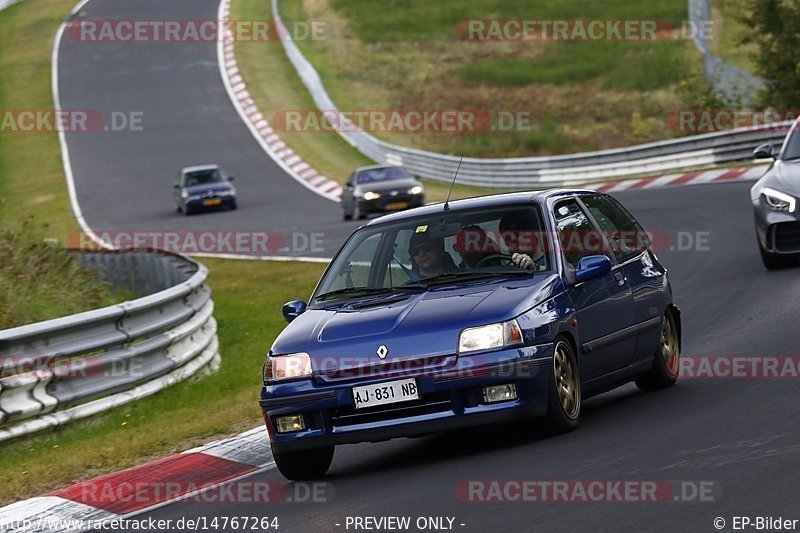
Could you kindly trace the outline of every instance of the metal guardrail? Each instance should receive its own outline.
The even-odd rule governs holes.
[[[482,187],[527,188],[555,186],[684,170],[749,159],[755,146],[762,143],[782,143],[791,123],[787,122],[755,128],[744,128],[608,150],[557,156],[494,159],[482,158],[464,158],[459,174],[458,183]],[[367,157],[380,164],[395,164],[404,166],[415,174],[440,181],[451,182],[459,157],[400,146],[382,141],[364,131],[348,131],[355,128],[348,127],[338,132],[344,139]],[[338,109],[327,92],[317,71],[291,39],[289,31],[282,40],[286,54],[320,110],[337,113]],[[282,25],[279,10],[279,0],[272,0],[273,16],[277,25]]]
[[[706,76],[718,94],[724,97],[730,102],[752,103],[766,84],[762,79],[742,69],[729,64],[710,52],[709,42],[710,36],[702,28],[711,27],[708,23],[712,20],[710,0],[689,0],[688,10],[690,23],[699,31],[693,32],[693,40],[697,48],[703,56]]]
[[[92,252],[76,254],[81,263],[115,286],[123,286],[146,296],[116,305],[61,318],[0,331],[0,441],[81,418],[154,393],[203,369],[215,370],[220,362],[210,289],[205,283],[208,273],[206,266],[182,256],[156,251]]]
[[[12,5],[17,3],[21,1],[22,0],[0,0],[0,11],[1,11]]]

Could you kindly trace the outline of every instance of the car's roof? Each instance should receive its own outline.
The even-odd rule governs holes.
[[[187,173],[206,170],[215,170],[219,169],[219,165],[213,164],[208,164],[206,165],[199,165],[186,167],[182,169],[182,173]]]
[[[570,189],[561,188],[536,191],[527,191],[497,194],[449,201],[449,211],[456,211],[466,209],[489,207],[526,202],[542,204],[551,198],[581,193],[590,193],[597,192],[587,189]],[[444,203],[440,202],[409,210],[390,214],[375,219],[366,224],[370,226],[393,222],[423,215],[430,215],[442,212]]]

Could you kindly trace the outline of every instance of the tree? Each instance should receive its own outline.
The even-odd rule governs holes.
[[[800,107],[800,30],[800,2],[796,0],[747,0],[739,4],[742,19],[751,29],[750,35],[745,37],[745,41],[755,43],[757,51],[755,57],[758,67],[758,74],[766,81],[766,89],[762,97],[764,106],[788,109]]]

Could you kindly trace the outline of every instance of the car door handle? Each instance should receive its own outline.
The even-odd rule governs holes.
[[[621,272],[617,271],[618,272],[615,272],[614,276],[617,281],[618,285],[622,285],[625,283],[626,279]]]

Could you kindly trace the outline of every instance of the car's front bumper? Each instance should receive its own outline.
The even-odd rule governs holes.
[[[486,362],[488,356],[461,356],[452,368],[415,375],[421,398],[417,400],[355,410],[351,387],[396,380],[407,376],[377,377],[322,385],[311,379],[295,381],[292,388],[284,388],[285,394],[276,394],[271,386],[262,391],[261,405],[274,452],[286,452],[342,444],[385,440],[398,437],[410,437],[449,429],[493,423],[544,414],[547,408],[548,378],[552,364],[552,343],[491,353],[491,362]],[[484,386],[515,383],[518,399],[493,403],[484,402],[482,391]],[[306,429],[290,433],[276,433],[276,418],[280,416],[302,414]]]
[[[800,253],[800,219],[797,213],[790,213],[768,209],[760,199],[754,205],[756,233],[760,245],[767,252],[777,254],[791,254]]]
[[[207,209],[224,208],[230,207],[236,203],[236,196],[220,196],[216,197],[197,199],[189,199],[184,202],[184,207],[193,210]],[[220,202],[212,205],[205,205],[206,200],[214,200],[219,198]]]
[[[414,208],[423,206],[425,201],[424,193],[415,195],[406,194],[395,196],[382,196],[374,200],[367,200],[361,199],[357,200],[359,209],[361,213],[383,213]]]

